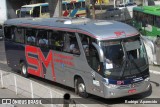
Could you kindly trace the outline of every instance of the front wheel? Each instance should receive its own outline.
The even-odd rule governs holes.
[[[29,76],[27,69],[27,67],[26,63],[22,62],[21,65],[21,72],[22,76],[27,77]]]
[[[80,78],[76,79],[78,80],[74,80],[77,81],[76,85],[75,90],[79,95],[80,96],[86,98],[88,97],[88,93],[86,91],[86,87],[82,79]]]

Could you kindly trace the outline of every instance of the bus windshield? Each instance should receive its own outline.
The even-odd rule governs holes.
[[[144,44],[141,42],[139,37],[137,38],[127,39],[112,41],[103,41],[101,42],[101,46],[103,50],[104,54],[104,73],[103,73],[105,77],[110,78],[108,77],[115,78],[126,78],[126,77],[135,75],[140,74],[145,71],[140,69],[145,69],[148,60],[147,59],[147,54],[145,50]]]
[[[32,7],[22,7],[21,10],[21,17],[31,17],[30,11],[32,10]]]

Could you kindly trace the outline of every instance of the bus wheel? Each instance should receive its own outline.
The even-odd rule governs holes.
[[[21,65],[21,72],[22,76],[27,77],[28,77],[27,67],[26,63],[22,62]]]
[[[79,95],[80,96],[86,98],[88,97],[88,93],[86,91],[86,87],[82,79],[80,78],[78,78],[77,81],[77,86],[76,84],[77,92]]]

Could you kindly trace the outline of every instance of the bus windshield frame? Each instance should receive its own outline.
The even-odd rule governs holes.
[[[103,73],[102,73],[105,78],[124,79],[128,77],[136,75],[140,75],[145,71],[146,71],[148,63],[147,54],[143,43],[140,37],[135,37],[131,38],[127,38],[118,40],[100,41],[100,47],[102,48],[104,56],[103,69],[104,69]]]

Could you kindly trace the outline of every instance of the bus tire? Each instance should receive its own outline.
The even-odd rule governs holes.
[[[21,65],[21,75],[27,78],[29,75],[27,69],[27,64],[24,62],[23,62],[19,65]]]
[[[78,78],[77,80],[76,89],[77,87],[77,92],[79,95],[80,96],[84,98],[87,98],[88,97],[88,93],[86,91],[86,87],[82,79],[83,78]]]

